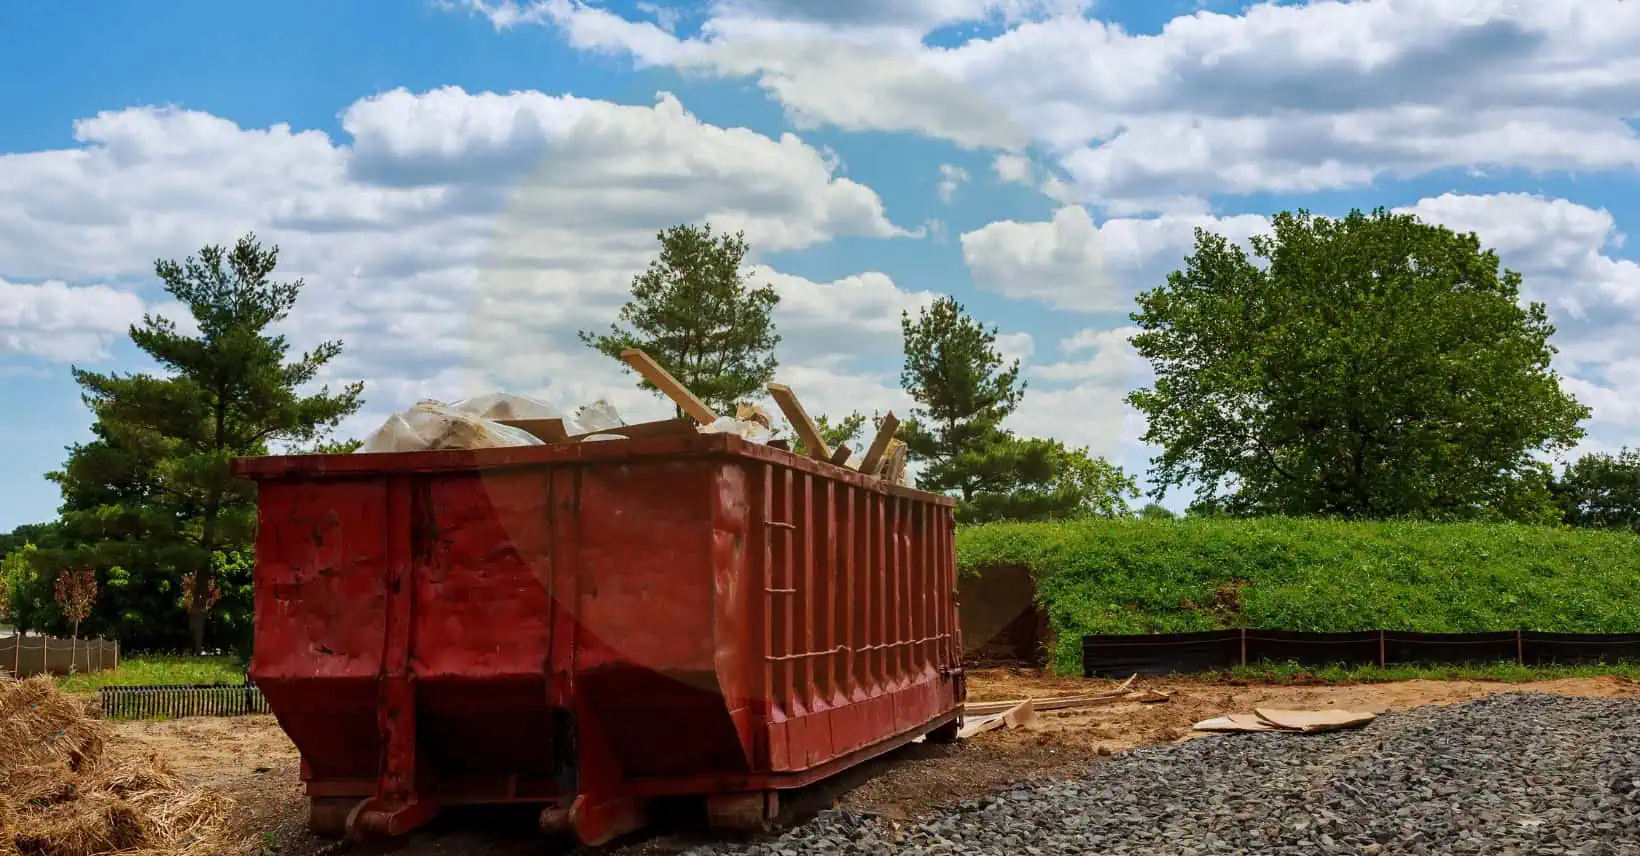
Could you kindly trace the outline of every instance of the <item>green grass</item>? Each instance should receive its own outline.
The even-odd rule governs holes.
[[[1520,683],[1568,678],[1618,677],[1640,682],[1640,663],[1618,663],[1547,667],[1531,667],[1506,662],[1494,664],[1476,664],[1441,666],[1335,666],[1319,667],[1272,663],[1252,665],[1187,677],[1217,682],[1232,683],[1295,685],[1336,685],[1378,683],[1415,680],[1476,681]]]
[[[59,686],[70,693],[93,693],[103,686],[222,684],[241,684],[244,678],[244,670],[235,658],[226,656],[215,657],[165,656],[147,657],[140,656],[122,660],[117,669],[94,673],[65,676],[58,679]]]
[[[1251,520],[1096,520],[1049,524],[994,524],[961,528],[957,537],[958,566],[969,575],[997,566],[1024,566],[1037,575],[1039,594],[1057,636],[1052,665],[1061,673],[1079,673],[1081,635],[1180,632],[1242,627],[1304,631],[1399,630],[1422,632],[1472,632],[1521,629],[1567,632],[1640,632],[1640,535],[1503,524],[1360,523],[1266,518]]]

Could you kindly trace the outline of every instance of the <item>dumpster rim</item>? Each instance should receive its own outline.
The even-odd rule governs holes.
[[[777,464],[854,486],[946,507],[955,507],[955,497],[888,483],[848,468],[748,441],[733,434],[713,433],[688,436],[645,438],[559,444],[499,447],[486,449],[401,452],[247,456],[232,460],[233,475],[258,482],[467,472],[581,464],[618,464],[666,460],[711,459],[741,459]]]

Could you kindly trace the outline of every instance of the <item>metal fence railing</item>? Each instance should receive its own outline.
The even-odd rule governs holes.
[[[260,689],[248,680],[242,684],[143,686],[105,686],[98,689],[101,716],[108,719],[141,719],[204,716],[234,716],[269,713],[269,709]]]

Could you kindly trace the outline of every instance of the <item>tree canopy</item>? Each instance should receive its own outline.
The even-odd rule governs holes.
[[[1272,233],[1251,240],[1255,260],[1222,236],[1198,230],[1193,255],[1160,286],[1140,294],[1133,345],[1155,368],[1155,384],[1130,394],[1129,401],[1149,419],[1145,440],[1162,448],[1151,471],[1160,490],[1194,482],[1199,505],[1245,514],[1466,517],[1494,515],[1540,519],[1548,502],[1535,452],[1563,449],[1576,442],[1589,410],[1562,389],[1551,365],[1553,328],[1541,303],[1520,303],[1521,279],[1474,237],[1383,210],[1333,220],[1303,212],[1277,214]]]
[[[1603,528],[1624,528],[1640,533],[1640,451],[1624,447],[1617,454],[1597,453],[1586,455],[1569,464],[1551,488],[1565,523],[1572,526]]]
[[[606,334],[582,331],[579,338],[588,346],[616,360],[628,348],[641,348],[699,398],[719,412],[732,413],[739,402],[761,397],[778,364],[773,350],[780,341],[771,315],[780,298],[771,285],[753,287],[742,269],[748,249],[743,233],[714,233],[710,224],[699,226],[685,224],[670,228],[656,235],[661,247],[659,257],[633,279],[629,298]],[[638,386],[655,392],[655,387],[644,379]]]
[[[187,613],[189,638],[195,650],[203,647],[208,614],[220,597],[218,552],[249,546],[255,526],[254,485],[234,478],[229,467],[234,456],[264,454],[272,447],[323,443],[331,429],[361,406],[362,384],[303,392],[341,351],[341,342],[325,342],[291,360],[287,338],[269,329],[289,317],[304,283],[273,280],[279,250],[262,246],[248,234],[230,250],[212,245],[181,263],[161,259],[154,267],[165,290],[190,312],[199,333],[184,332],[170,319],[147,315],[129,330],[133,343],[160,365],[164,374],[73,372],[94,417],[94,440],[73,446],[62,470],[50,475],[64,491],[63,525],[71,537],[58,561],[100,568],[104,586],[120,617],[147,621],[166,612],[156,600],[173,602]]]

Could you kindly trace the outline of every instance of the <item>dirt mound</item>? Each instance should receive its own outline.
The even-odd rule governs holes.
[[[232,802],[210,791],[186,788],[159,757],[141,757],[109,745],[105,725],[88,715],[82,702],[59,690],[48,676],[19,680],[0,674],[0,856],[102,856],[106,854],[141,854],[145,856],[220,856],[245,850],[242,844],[228,840],[226,821]]]

